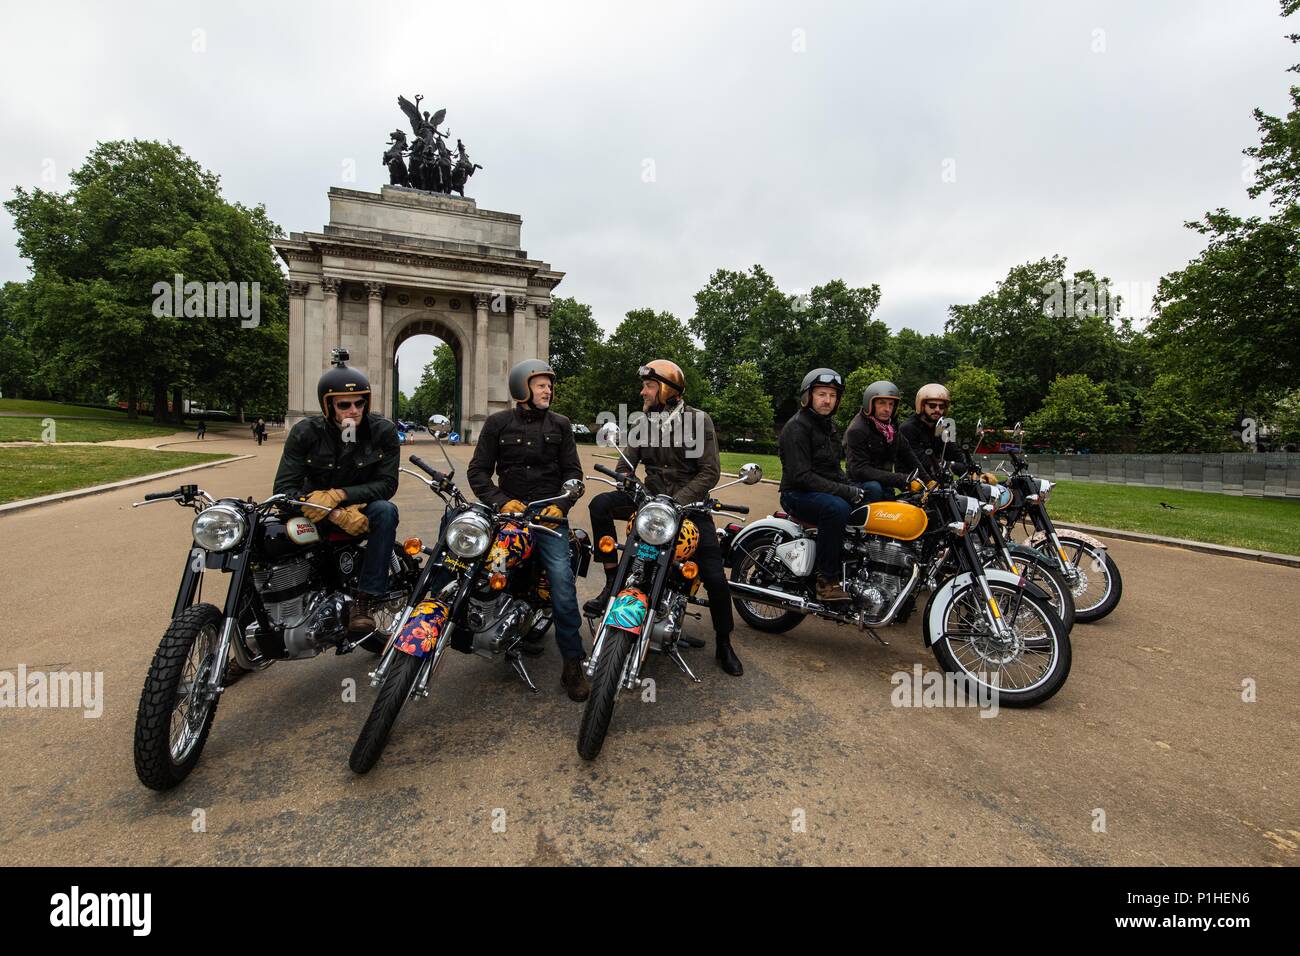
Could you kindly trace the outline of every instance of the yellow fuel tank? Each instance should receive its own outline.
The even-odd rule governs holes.
[[[924,510],[903,502],[877,502],[869,504],[867,517],[863,527],[867,532],[901,540],[910,541],[919,537],[925,532],[927,525],[927,518]]]

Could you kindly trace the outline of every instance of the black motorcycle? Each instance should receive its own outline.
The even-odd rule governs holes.
[[[692,559],[701,535],[691,515],[749,514],[745,506],[723,504],[713,497],[681,506],[669,495],[653,495],[634,474],[622,474],[599,463],[594,468],[608,478],[604,480],[633,498],[637,509],[630,522],[624,545],[607,536],[596,545],[604,556],[623,551],[606,607],[595,630],[594,648],[584,666],[592,685],[578,734],[577,750],[584,759],[592,760],[599,754],[608,731],[619,692],[623,689],[633,690],[641,686],[641,670],[651,649],[670,658],[692,681],[700,682],[680,653],[679,644],[693,642],[681,633],[688,605],[700,587],[699,567]],[[740,472],[742,477],[715,490],[739,483],[753,484],[761,479],[761,470],[757,464],[746,464]],[[598,443],[617,448],[616,426],[605,425]]]
[[[483,503],[468,501],[453,481],[454,469],[448,457],[448,473],[443,473],[412,454],[408,460],[427,474],[427,479],[404,468],[400,470],[422,481],[447,504],[439,541],[423,571],[370,679],[379,692],[350,756],[349,767],[358,774],[368,773],[382,754],[399,713],[407,700],[427,698],[431,681],[447,647],[493,660],[504,658],[530,690],[537,691],[521,657],[536,647],[551,625],[549,582],[542,562],[532,558],[532,534],[567,535],[575,577],[586,575],[592,552],[589,536],[581,530],[569,530],[565,520],[537,517],[542,508],[562,500],[577,500],[585,492],[581,481],[570,479],[561,495],[528,503],[523,512],[498,512]]]
[[[1075,620],[1084,623],[1094,622],[1108,616],[1118,605],[1123,593],[1123,581],[1118,567],[1104,543],[1095,537],[1073,529],[1057,529],[1046,509],[1056,483],[1031,475],[1027,461],[1017,451],[1009,451],[1013,468],[1004,483],[1012,493],[1012,501],[996,515],[1009,539],[1013,539],[1019,530],[1025,535],[1027,545],[1046,557],[1070,587],[1075,606]],[[1023,439],[1023,430],[1018,422],[1013,430],[1018,439]]]
[[[187,556],[170,624],[153,658],[140,699],[134,733],[134,763],[139,780],[153,790],[167,790],[180,784],[199,762],[221,694],[236,675],[265,668],[275,661],[312,658],[329,649],[343,655],[360,646],[377,653],[388,639],[391,628],[420,572],[418,541],[396,546],[390,559],[389,590],[376,601],[376,630],[356,636],[347,631],[348,608],[357,588],[366,542],[338,531],[325,533],[296,510],[311,503],[276,494],[262,502],[229,498],[217,500],[193,484],[172,491],[150,494],[132,507],[169,500],[194,509],[193,546]],[[222,607],[202,601],[203,578],[209,570],[231,574]]]

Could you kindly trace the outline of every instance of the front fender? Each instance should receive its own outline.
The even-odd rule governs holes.
[[[923,631],[924,645],[928,648],[932,646],[937,636],[943,633],[942,613],[951,597],[958,590],[973,583],[973,575],[969,572],[964,572],[951,578],[932,594],[927,604],[923,618]],[[1041,588],[1020,576],[1000,569],[985,568],[986,580],[1019,588],[1045,602],[1050,603],[1050,598]]]
[[[769,516],[748,524],[738,533],[731,543],[729,553],[725,562],[727,566],[733,566],[735,556],[744,541],[757,532],[768,530],[778,530],[789,540],[804,536],[804,529],[794,521],[773,516]]]
[[[1103,542],[1093,536],[1073,529],[1064,530],[1057,528],[1057,537],[1063,540],[1068,539],[1081,541],[1090,547],[1104,550],[1108,548]],[[1036,548],[1049,540],[1046,532],[1038,531],[1028,541],[1029,545]]]
[[[626,588],[617,595],[610,607],[605,622],[607,626],[614,626],[639,636],[648,613],[648,597],[645,592],[635,588]]]
[[[427,601],[418,605],[412,613],[396,640],[395,647],[400,652],[419,658],[432,655],[439,637],[450,624],[450,609],[447,604],[441,601]]]

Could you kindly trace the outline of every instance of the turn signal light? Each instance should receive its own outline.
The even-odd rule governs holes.
[[[507,581],[506,574],[499,572],[493,572],[489,578],[489,582],[491,590],[499,591],[505,588]]]
[[[613,552],[616,547],[616,542],[612,536],[606,535],[601,538],[598,543],[598,548],[600,552],[607,554]]]
[[[423,548],[422,540],[418,537],[410,537],[405,540],[403,544],[403,549],[406,554],[413,557],[421,553]]]
[[[693,580],[698,576],[699,570],[697,563],[693,561],[686,561],[681,566],[681,574],[687,580]]]

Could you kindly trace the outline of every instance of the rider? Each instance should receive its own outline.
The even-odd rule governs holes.
[[[864,502],[867,493],[859,486],[851,483],[840,466],[841,444],[833,419],[845,389],[842,377],[830,368],[816,368],[804,377],[800,391],[800,410],[783,427],[779,440],[782,477],[779,490],[783,509],[802,520],[815,523],[817,528],[816,569],[816,596],[821,602],[841,602],[851,600],[842,587],[842,569],[840,559],[845,526],[851,509]]]
[[[551,365],[537,358],[517,363],[508,373],[508,388],[515,407],[496,412],[486,419],[466,474],[470,485],[478,499],[500,511],[522,512],[530,501],[561,495],[564,481],[582,478],[583,474],[569,419],[550,410],[554,392],[555,373]],[[537,531],[532,538],[548,574],[557,645],[564,660],[561,683],[572,701],[585,701],[589,695],[589,684],[581,665],[585,653],[580,633],[581,622],[566,526],[560,537]],[[544,506],[540,518],[564,519],[573,502],[567,499]],[[499,484],[491,480],[495,469]]]
[[[900,426],[899,432],[904,441],[910,446],[926,479],[937,479],[941,458],[964,467],[963,454],[955,441],[944,442],[943,438],[935,432],[940,420],[947,415],[950,403],[949,391],[941,384],[931,383],[922,386],[915,395],[915,414]]]
[[[317,389],[322,414],[301,419],[288,434],[274,482],[274,493],[310,501],[317,507],[303,507],[304,514],[313,521],[328,521],[349,535],[367,537],[355,599],[350,605],[348,629],[357,634],[375,630],[374,603],[388,591],[389,565],[394,551],[399,511],[390,500],[398,489],[399,443],[394,422],[366,410],[372,393],[366,374],[347,366],[348,351],[336,349],[332,367],[319,378]]]
[[[861,484],[869,502],[889,500],[892,496],[885,488],[905,490],[909,487],[908,473],[920,467],[907,440],[900,440],[895,414],[899,400],[899,390],[893,382],[882,380],[873,382],[863,391],[861,414],[855,416],[845,433],[843,441],[847,462],[847,474],[851,481]]]
[[[632,475],[638,464],[645,464],[645,488],[652,494],[670,494],[679,505],[706,499],[722,473],[714,426],[709,415],[684,403],[685,377],[680,367],[669,360],[656,359],[639,368],[643,412],[658,414],[659,437],[670,435],[669,429],[680,428],[680,421],[692,415],[701,426],[703,453],[692,457],[682,442],[666,440],[628,446],[624,451],[630,465],[620,459],[616,471]],[[693,557],[699,568],[699,576],[706,590],[715,634],[715,660],[726,673],[739,677],[744,669],[730,642],[733,623],[730,592],[712,518],[708,514],[694,513],[691,517],[701,535]],[[635,510],[635,501],[624,492],[616,490],[596,496],[589,505],[593,536],[598,542],[605,536],[615,537],[614,519],[627,520]],[[604,558],[606,582],[601,594],[585,603],[583,612],[593,617],[602,614],[610,598],[618,565],[615,551]]]

